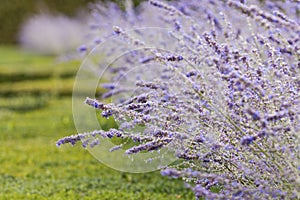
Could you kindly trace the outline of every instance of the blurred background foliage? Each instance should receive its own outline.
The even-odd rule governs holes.
[[[83,11],[89,3],[99,2],[96,0],[1,0],[0,7],[0,44],[16,44],[18,41],[18,33],[21,25],[30,17],[36,14],[47,12],[55,14],[63,14],[72,17],[78,15],[78,13]],[[117,0],[113,0],[120,5],[125,1]],[[141,0],[134,0],[135,7]]]

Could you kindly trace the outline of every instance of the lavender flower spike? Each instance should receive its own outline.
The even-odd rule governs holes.
[[[76,135],[73,135],[65,137],[60,139],[56,142],[56,146],[58,146],[58,147],[62,145],[63,144],[69,143],[73,145],[74,145],[79,141],[84,138],[85,138],[86,135],[84,134],[80,134]]]

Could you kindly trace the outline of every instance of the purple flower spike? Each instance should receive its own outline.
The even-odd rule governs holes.
[[[161,173],[163,176],[167,176],[175,178],[179,178],[181,176],[180,172],[174,169],[170,168],[167,169],[163,170],[162,169]]]
[[[254,141],[255,141],[257,137],[255,136],[244,136],[241,140],[241,144],[244,145],[249,145]]]
[[[87,47],[84,45],[83,45],[79,47],[78,50],[80,52],[86,52],[87,51]]]

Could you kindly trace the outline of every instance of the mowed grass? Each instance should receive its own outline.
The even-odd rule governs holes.
[[[56,91],[67,90],[74,77],[61,75],[67,72],[75,75],[79,63],[55,63],[55,58],[38,56],[23,53],[14,47],[0,47],[0,76],[1,82],[0,90],[4,90],[2,85],[9,85],[13,88],[22,88],[22,85],[28,85],[27,89],[15,89],[9,93],[0,92],[0,194],[0,199],[122,199],[194,199],[193,194],[178,180],[169,179],[161,176],[159,172],[140,174],[134,174],[119,172],[105,166],[100,163],[79,145],[74,147],[67,145],[57,149],[55,145],[56,140],[64,136],[76,133],[73,122],[71,103],[72,99],[69,93],[61,95]],[[52,86],[56,82],[62,83],[60,88],[49,90],[45,90],[46,85]],[[19,79],[20,74],[29,74],[30,79],[24,78]],[[40,77],[40,74],[48,72],[51,76]],[[22,59],[26,61],[22,68]],[[64,72],[63,65],[67,66]],[[59,64],[60,70],[56,69]],[[13,78],[9,79],[6,75]],[[32,91],[39,91],[38,93]]]

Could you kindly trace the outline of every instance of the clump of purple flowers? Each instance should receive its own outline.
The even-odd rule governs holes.
[[[130,35],[119,26],[113,28],[114,33],[124,42],[143,49],[127,56],[121,64],[113,66],[110,71],[110,81],[102,86],[108,90],[102,97],[115,97],[118,101],[114,103],[106,104],[92,98],[87,98],[85,104],[101,111],[104,117],[112,116],[120,122],[118,129],[106,131],[98,130],[91,132],[63,138],[58,141],[57,145],[68,143],[74,144],[78,141],[82,141],[84,147],[101,145],[99,138],[128,138],[139,144],[125,150],[128,155],[147,151],[156,151],[166,146],[175,152],[178,161],[162,170],[162,175],[177,178],[182,178],[194,192],[197,198],[204,197],[208,199],[300,199],[300,38],[300,1],[245,1],[231,0],[177,1],[170,5],[154,0],[150,0],[149,4],[157,8],[155,13],[170,29],[169,36],[174,41],[167,50],[147,48],[145,42]],[[135,94],[126,99],[119,97],[123,93],[127,93],[130,89],[129,83],[133,83],[136,90]],[[143,71],[153,67],[151,80],[146,79]],[[142,66],[128,77],[123,76],[137,64]],[[122,79],[122,84],[116,84],[116,80]],[[144,127],[136,131],[137,126]],[[113,149],[122,148],[122,144]],[[218,188],[217,192],[211,188]]]

